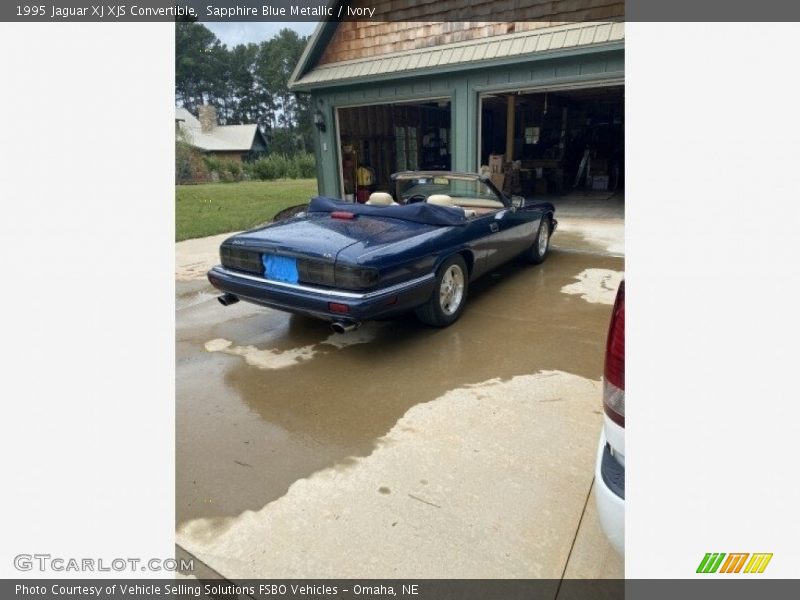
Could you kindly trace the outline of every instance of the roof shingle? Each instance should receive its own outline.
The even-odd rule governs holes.
[[[575,48],[599,46],[624,41],[624,22],[581,22],[495,36],[481,40],[474,40],[387,54],[340,62],[319,64],[290,84],[293,89],[303,90],[341,82],[353,82],[360,78],[423,74],[426,69],[447,67],[478,66],[493,61]]]

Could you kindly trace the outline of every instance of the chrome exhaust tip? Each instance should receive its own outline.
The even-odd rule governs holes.
[[[331,324],[331,329],[336,333],[343,334],[354,330],[359,327],[359,323],[353,322],[348,322],[336,321]]]

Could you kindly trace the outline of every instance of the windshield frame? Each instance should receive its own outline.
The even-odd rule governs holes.
[[[391,176],[392,188],[393,195],[398,202],[402,199],[399,190],[399,184],[403,181],[410,181],[416,179],[426,179],[445,178],[455,180],[473,182],[478,182],[484,184],[495,197],[490,199],[499,201],[507,208],[511,206],[511,199],[498,190],[490,178],[480,175],[472,173],[464,173],[444,171],[404,171],[396,173]]]

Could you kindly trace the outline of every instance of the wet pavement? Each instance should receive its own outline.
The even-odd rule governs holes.
[[[409,316],[365,325],[345,335],[332,334],[326,323],[240,303],[226,308],[217,303],[211,286],[190,274],[202,272],[202,261],[194,261],[177,280],[176,480],[177,544],[225,577],[561,577],[567,569],[570,576],[621,576],[623,567],[597,528],[596,515],[586,504],[591,491],[597,438],[601,426],[600,381],[610,306],[623,271],[621,219],[569,219],[555,235],[550,257],[542,266],[510,264],[472,284],[463,318],[447,329],[430,329]],[[202,242],[191,245],[192,257],[202,255]]]

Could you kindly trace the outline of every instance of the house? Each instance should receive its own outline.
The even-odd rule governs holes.
[[[391,172],[414,169],[477,171],[483,166],[515,176],[499,183],[509,191],[527,196],[564,194],[577,189],[610,193],[624,186],[624,2],[620,0],[522,0],[515,2],[472,0],[468,9],[494,21],[463,21],[465,4],[449,2],[407,2],[399,11],[398,0],[372,0],[367,4],[377,10],[371,21],[321,22],[313,34],[289,82],[293,91],[310,94],[315,128],[315,146],[320,194],[337,197],[364,197],[358,193],[358,167],[368,165],[375,173],[373,189],[389,190]],[[368,5],[362,0],[350,0],[350,6]],[[391,21],[400,13],[409,21]]]
[[[218,125],[216,110],[212,105],[198,106],[199,118],[196,117],[185,108],[176,108],[176,131],[192,146],[204,153],[212,154],[218,157],[237,160],[241,161],[265,152],[267,148],[267,143],[263,134],[256,124],[236,125]]]

